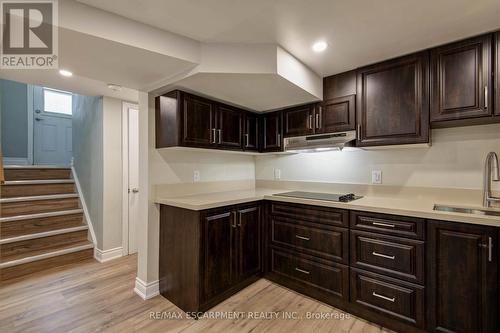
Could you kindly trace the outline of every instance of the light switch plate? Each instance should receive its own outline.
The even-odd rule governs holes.
[[[201,177],[200,175],[200,171],[198,170],[194,170],[193,173],[193,182],[199,182]]]
[[[372,170],[372,184],[382,184],[382,171],[380,170]]]
[[[280,180],[281,178],[281,169],[274,169],[274,179],[276,180]]]

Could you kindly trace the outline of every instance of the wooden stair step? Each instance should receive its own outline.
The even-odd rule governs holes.
[[[67,179],[71,178],[71,169],[67,167],[53,166],[6,166],[4,172],[5,176],[5,180],[9,181],[20,180],[37,180],[60,179]]]
[[[1,255],[0,259],[0,263],[16,260],[37,255],[42,253],[55,251],[61,248],[88,240],[88,227],[84,225],[77,227],[57,230],[41,233],[26,235],[3,239],[0,240],[0,251]]]
[[[78,196],[75,194],[70,194],[66,197],[63,195],[44,196],[32,197],[26,197],[6,199],[1,199],[0,202],[1,206],[0,213],[0,217],[6,217],[20,215],[32,214],[65,210],[76,209],[80,208],[80,204]]]
[[[0,264],[0,281],[8,280],[55,267],[63,266],[84,260],[93,259],[93,249],[94,245],[91,242],[87,241],[85,242],[80,242],[58,248],[58,249],[50,252],[46,252],[16,260],[7,261]]]
[[[83,225],[83,214],[82,210],[73,210],[75,211],[63,212],[56,212],[56,215],[52,214],[42,214],[46,217],[40,217],[20,219],[1,222],[0,227],[0,239],[44,232],[75,227]]]
[[[76,193],[75,190],[74,180],[70,179],[62,179],[58,180],[41,180],[19,181],[7,181],[2,185],[0,187],[0,197],[4,198],[23,197],[44,195]]]

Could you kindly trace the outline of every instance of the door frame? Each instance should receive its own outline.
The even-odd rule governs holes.
[[[128,158],[129,152],[128,146],[129,142],[129,123],[128,121],[129,109],[134,109],[139,110],[139,105],[127,102],[122,102],[122,171],[123,169],[122,176],[122,255],[124,256],[129,255],[129,162]]]

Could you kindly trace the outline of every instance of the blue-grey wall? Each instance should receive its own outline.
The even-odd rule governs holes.
[[[73,102],[73,149],[74,167],[82,190],[83,196],[89,212],[90,218],[96,235],[97,247],[102,250],[103,238],[103,102],[102,97],[94,97],[78,95],[74,95]]]
[[[23,83],[0,79],[0,90],[1,136],[3,157],[28,158],[28,138],[27,93],[27,85]]]

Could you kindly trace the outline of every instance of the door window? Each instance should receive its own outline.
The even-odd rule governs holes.
[[[47,88],[43,88],[44,112],[58,113],[58,114],[70,116],[72,115],[72,94],[68,92],[61,91]]]

